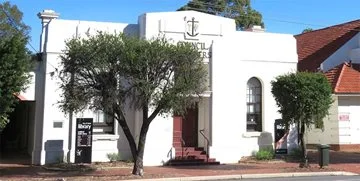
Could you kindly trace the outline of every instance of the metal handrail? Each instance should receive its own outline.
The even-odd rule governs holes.
[[[203,129],[199,131],[202,136],[203,136],[206,141],[206,159],[207,157],[206,162],[208,162],[209,156],[209,139],[205,136],[204,131],[206,130]]]

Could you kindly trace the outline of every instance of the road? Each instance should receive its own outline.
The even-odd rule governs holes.
[[[320,181],[360,181],[360,176],[313,176],[309,177],[294,177],[276,178],[271,178],[253,179],[241,179],[241,181],[315,181],[313,180]],[[225,180],[228,181],[238,181],[240,180],[236,180],[232,179],[234,180]]]

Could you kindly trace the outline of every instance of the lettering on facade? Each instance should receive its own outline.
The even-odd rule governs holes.
[[[339,113],[338,119],[340,120],[338,121],[350,121],[350,117],[349,113]]]
[[[183,41],[179,41],[178,44],[181,44],[188,43],[196,49],[198,50],[201,58],[211,58],[212,56],[212,54],[210,48],[212,46],[204,42],[191,42]]]

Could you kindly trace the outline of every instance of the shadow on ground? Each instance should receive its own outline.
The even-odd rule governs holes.
[[[188,169],[205,170],[241,170],[255,169],[259,167],[255,165],[245,164],[222,164],[220,165],[209,165],[191,166],[162,166],[165,168],[182,169]]]
[[[94,169],[89,166],[78,166],[71,168],[67,168],[56,166],[42,166],[22,165],[10,164],[4,165],[6,164],[0,164],[0,178],[3,177],[10,177],[14,176],[19,177],[39,177],[37,176],[44,177],[42,176],[49,177],[63,177],[80,176],[89,174],[95,171],[94,170]]]
[[[330,150],[329,153],[329,164],[356,164],[360,163],[360,152],[352,152],[334,151]],[[319,163],[320,155],[318,151],[312,150],[310,151],[308,151],[308,155],[309,163],[311,163],[315,164]],[[296,158],[292,158],[291,156],[286,156],[283,158],[286,162],[293,163],[298,163],[301,161],[300,160]]]

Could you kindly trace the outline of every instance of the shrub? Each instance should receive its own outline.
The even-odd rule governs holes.
[[[120,161],[121,159],[120,154],[118,153],[109,153],[107,154],[107,158],[108,158],[110,162]]]
[[[255,154],[255,158],[258,160],[270,160],[274,158],[274,154],[275,154],[273,149],[271,148],[273,147],[268,147],[266,148],[262,148],[258,151]]]

